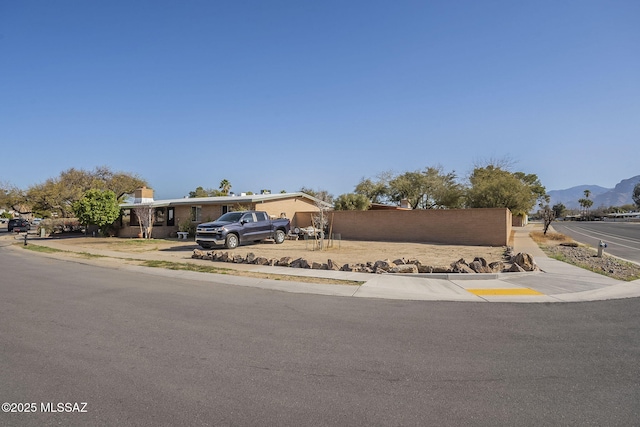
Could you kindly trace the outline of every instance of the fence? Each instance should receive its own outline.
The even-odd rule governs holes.
[[[512,228],[512,214],[508,209],[502,208],[484,209],[426,210],[333,211],[329,213],[330,223],[333,233],[340,233],[344,240],[356,240],[435,243],[458,245],[499,246],[505,246],[510,244],[509,240]]]

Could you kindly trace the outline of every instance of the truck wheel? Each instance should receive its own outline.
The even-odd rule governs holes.
[[[282,244],[285,240],[286,236],[283,230],[277,230],[275,233],[275,235],[274,239],[276,244]]]
[[[228,249],[235,249],[238,245],[239,243],[238,236],[232,233],[227,235],[225,243],[225,247]]]

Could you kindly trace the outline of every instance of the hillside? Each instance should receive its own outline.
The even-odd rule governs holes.
[[[632,197],[633,187],[640,182],[640,175],[637,176],[623,180],[611,189],[595,185],[583,185],[561,190],[553,190],[548,192],[551,199],[551,206],[560,203],[564,204],[568,209],[579,209],[580,207],[578,200],[584,197],[584,190],[591,190],[590,198],[594,201],[593,208],[616,206],[621,206],[627,204],[634,204]]]

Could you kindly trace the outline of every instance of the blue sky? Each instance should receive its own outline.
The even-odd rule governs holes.
[[[217,188],[222,178],[231,181],[233,191],[324,189],[336,195],[351,192],[362,177],[374,177],[384,171],[406,172],[438,165],[464,179],[478,162],[509,157],[515,170],[536,174],[549,191],[584,184],[612,187],[621,180],[640,174],[640,1],[542,1],[270,1],[132,1],[0,0],[0,142],[3,152],[0,180],[24,188],[40,183],[71,167],[87,169],[105,165],[116,171],[136,173],[149,182],[159,198],[183,197],[196,187]]]

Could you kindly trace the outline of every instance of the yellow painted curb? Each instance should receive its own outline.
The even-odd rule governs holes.
[[[532,289],[526,288],[504,288],[502,289],[465,289],[469,292],[474,294],[478,296],[490,296],[513,295],[545,295],[541,293]]]

